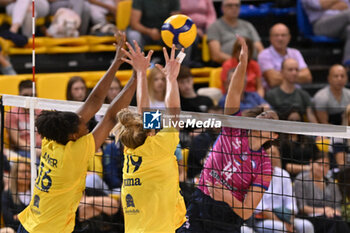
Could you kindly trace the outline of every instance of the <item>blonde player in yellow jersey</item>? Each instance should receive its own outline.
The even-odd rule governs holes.
[[[174,153],[179,141],[179,134],[178,129],[172,128],[165,128],[155,134],[154,130],[144,130],[141,118],[141,114],[133,113],[126,109],[122,109],[117,115],[119,121],[116,128],[116,140],[120,140],[125,146],[124,156],[123,179],[122,192],[121,196],[125,222],[125,233],[143,233],[150,232],[167,233],[174,232],[187,220],[185,219],[186,209],[183,197],[180,193],[178,165]],[[124,51],[128,59],[123,60],[132,65],[137,74],[137,101],[139,113],[150,105],[147,84],[146,71],[150,64],[150,59],[152,51],[146,58],[135,41],[135,50],[127,43],[129,48],[129,52]],[[164,68],[157,66],[165,73],[166,79],[166,91],[165,104],[169,115],[174,115],[173,122],[180,111],[180,102],[178,86],[176,81],[180,67],[180,63],[175,57],[175,47],[173,46],[170,57],[170,59],[165,48],[163,50],[166,63]]]
[[[103,119],[96,127],[92,133],[88,133],[86,123],[92,118],[102,105],[115,74],[122,63],[122,54],[120,50],[125,45],[125,35],[118,33],[116,36],[116,54],[113,62],[106,73],[93,90],[84,104],[76,112],[44,111],[39,115],[36,121],[36,126],[40,135],[42,136],[42,152],[38,174],[36,181],[32,199],[28,207],[18,215],[21,224],[17,232],[44,233],[65,233],[72,232],[74,228],[76,211],[83,194],[88,164],[88,160],[94,155],[95,150],[99,148],[117,122],[116,115],[119,110],[128,106],[136,89],[136,82],[132,76],[125,88],[114,100],[109,107]]]

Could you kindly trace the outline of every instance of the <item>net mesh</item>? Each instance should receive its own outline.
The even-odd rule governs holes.
[[[221,122],[222,127],[180,129],[180,143],[175,153],[179,167],[179,182],[186,205],[188,221],[183,226],[179,232],[191,232],[194,228],[199,232],[215,232],[219,230],[226,232],[270,232],[331,232],[350,232],[348,226],[350,219],[349,211],[350,185],[349,127],[345,126],[320,125],[307,123],[259,119],[218,114],[187,113],[192,119],[201,120],[215,119]],[[50,186],[50,173],[42,169],[40,159],[45,159],[40,150],[41,138],[35,131],[29,109],[34,109],[34,118],[43,110],[75,111],[81,103],[12,96],[2,96],[1,150],[3,154],[1,164],[3,181],[1,209],[2,220],[1,227],[8,227],[17,230],[19,223],[17,216],[29,203],[32,198],[31,186],[45,189]],[[75,232],[124,232],[124,220],[121,202],[121,189],[123,185],[122,171],[124,162],[124,146],[111,135],[89,161],[84,194],[76,212]],[[104,105],[95,117],[96,122],[100,120],[106,110]],[[133,185],[131,180],[124,180],[124,185]],[[31,130],[34,136],[36,143],[30,139]]]

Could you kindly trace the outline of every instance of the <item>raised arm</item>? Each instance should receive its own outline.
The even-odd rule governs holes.
[[[137,105],[138,111],[141,115],[142,114],[145,108],[149,108],[150,104],[150,102],[147,83],[147,70],[150,65],[150,63],[151,57],[153,53],[152,49],[148,54],[146,58],[136,41],[134,41],[135,51],[129,43],[127,43],[127,47],[129,48],[129,52],[123,49],[124,54],[126,55],[128,59],[124,58],[122,60],[128,63],[132,66],[136,73],[138,82],[137,83],[137,91],[136,95],[137,99]]]
[[[231,191],[221,185],[217,187],[213,187],[213,185],[208,183],[207,184],[210,191],[210,196],[217,201],[223,201],[227,203],[233,210],[235,213],[243,219],[246,220],[250,218],[261,200],[263,195],[265,191],[263,188],[255,186],[251,186],[243,202],[240,201],[232,195]]]
[[[114,78],[116,73],[120,66],[124,62],[120,59],[123,57],[123,53],[119,50],[125,45],[126,38],[124,33],[119,32],[115,35],[116,41],[116,52],[114,60],[105,74],[99,81],[90,94],[85,102],[77,111],[77,113],[81,118],[83,122],[87,122],[93,117],[103,104],[109,88]]]
[[[248,59],[248,49],[245,41],[243,37],[237,36],[237,38],[239,41],[241,45],[241,50],[239,60],[240,61],[232,76],[228,89],[225,105],[224,114],[229,115],[233,114],[239,110],[240,106],[240,101],[242,92],[243,92],[246,74]]]
[[[117,122],[116,114],[122,109],[128,107],[133,96],[135,92],[136,86],[135,72],[127,84],[118,95],[112,102],[107,110],[107,111],[101,122],[96,126],[92,133],[94,137],[95,141],[95,147],[97,151],[107,137]]]
[[[171,51],[170,59],[169,57],[166,48],[163,47],[163,51],[166,64],[164,68],[157,64],[157,67],[164,72],[166,79],[166,86],[165,105],[167,109],[167,113],[171,116],[171,120],[176,122],[178,117],[177,117],[180,113],[180,98],[178,85],[177,80],[181,64],[179,61],[179,59],[175,58],[175,45],[173,45]],[[182,52],[185,50],[183,49],[180,51]]]

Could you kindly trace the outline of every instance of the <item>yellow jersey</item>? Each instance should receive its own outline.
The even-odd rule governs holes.
[[[177,130],[173,128],[166,128],[157,133],[155,136],[148,136],[143,144],[135,149],[125,148],[124,155],[123,180],[121,199],[124,213],[125,225],[125,233],[132,233],[157,232],[162,233],[173,232],[183,224],[186,220],[186,209],[183,197],[180,193],[178,165],[174,153],[179,142],[179,134]]]
[[[95,141],[91,133],[82,137],[75,141],[69,141],[65,146],[54,141],[50,141],[46,139],[42,139],[42,153],[39,167],[38,176],[35,182],[35,186],[32,199],[28,207],[20,213],[18,217],[22,225],[28,232],[43,233],[66,233],[73,231],[75,223],[75,214],[84,191],[85,187],[85,181],[89,159],[93,157],[95,152]]]

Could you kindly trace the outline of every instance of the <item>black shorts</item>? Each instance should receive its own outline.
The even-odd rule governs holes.
[[[177,233],[240,233],[240,228],[243,223],[243,219],[238,216],[231,208],[226,202],[216,201],[209,196],[205,194],[200,190],[196,189],[192,196],[191,200],[187,209],[187,213],[188,221],[182,227],[177,230]]]

